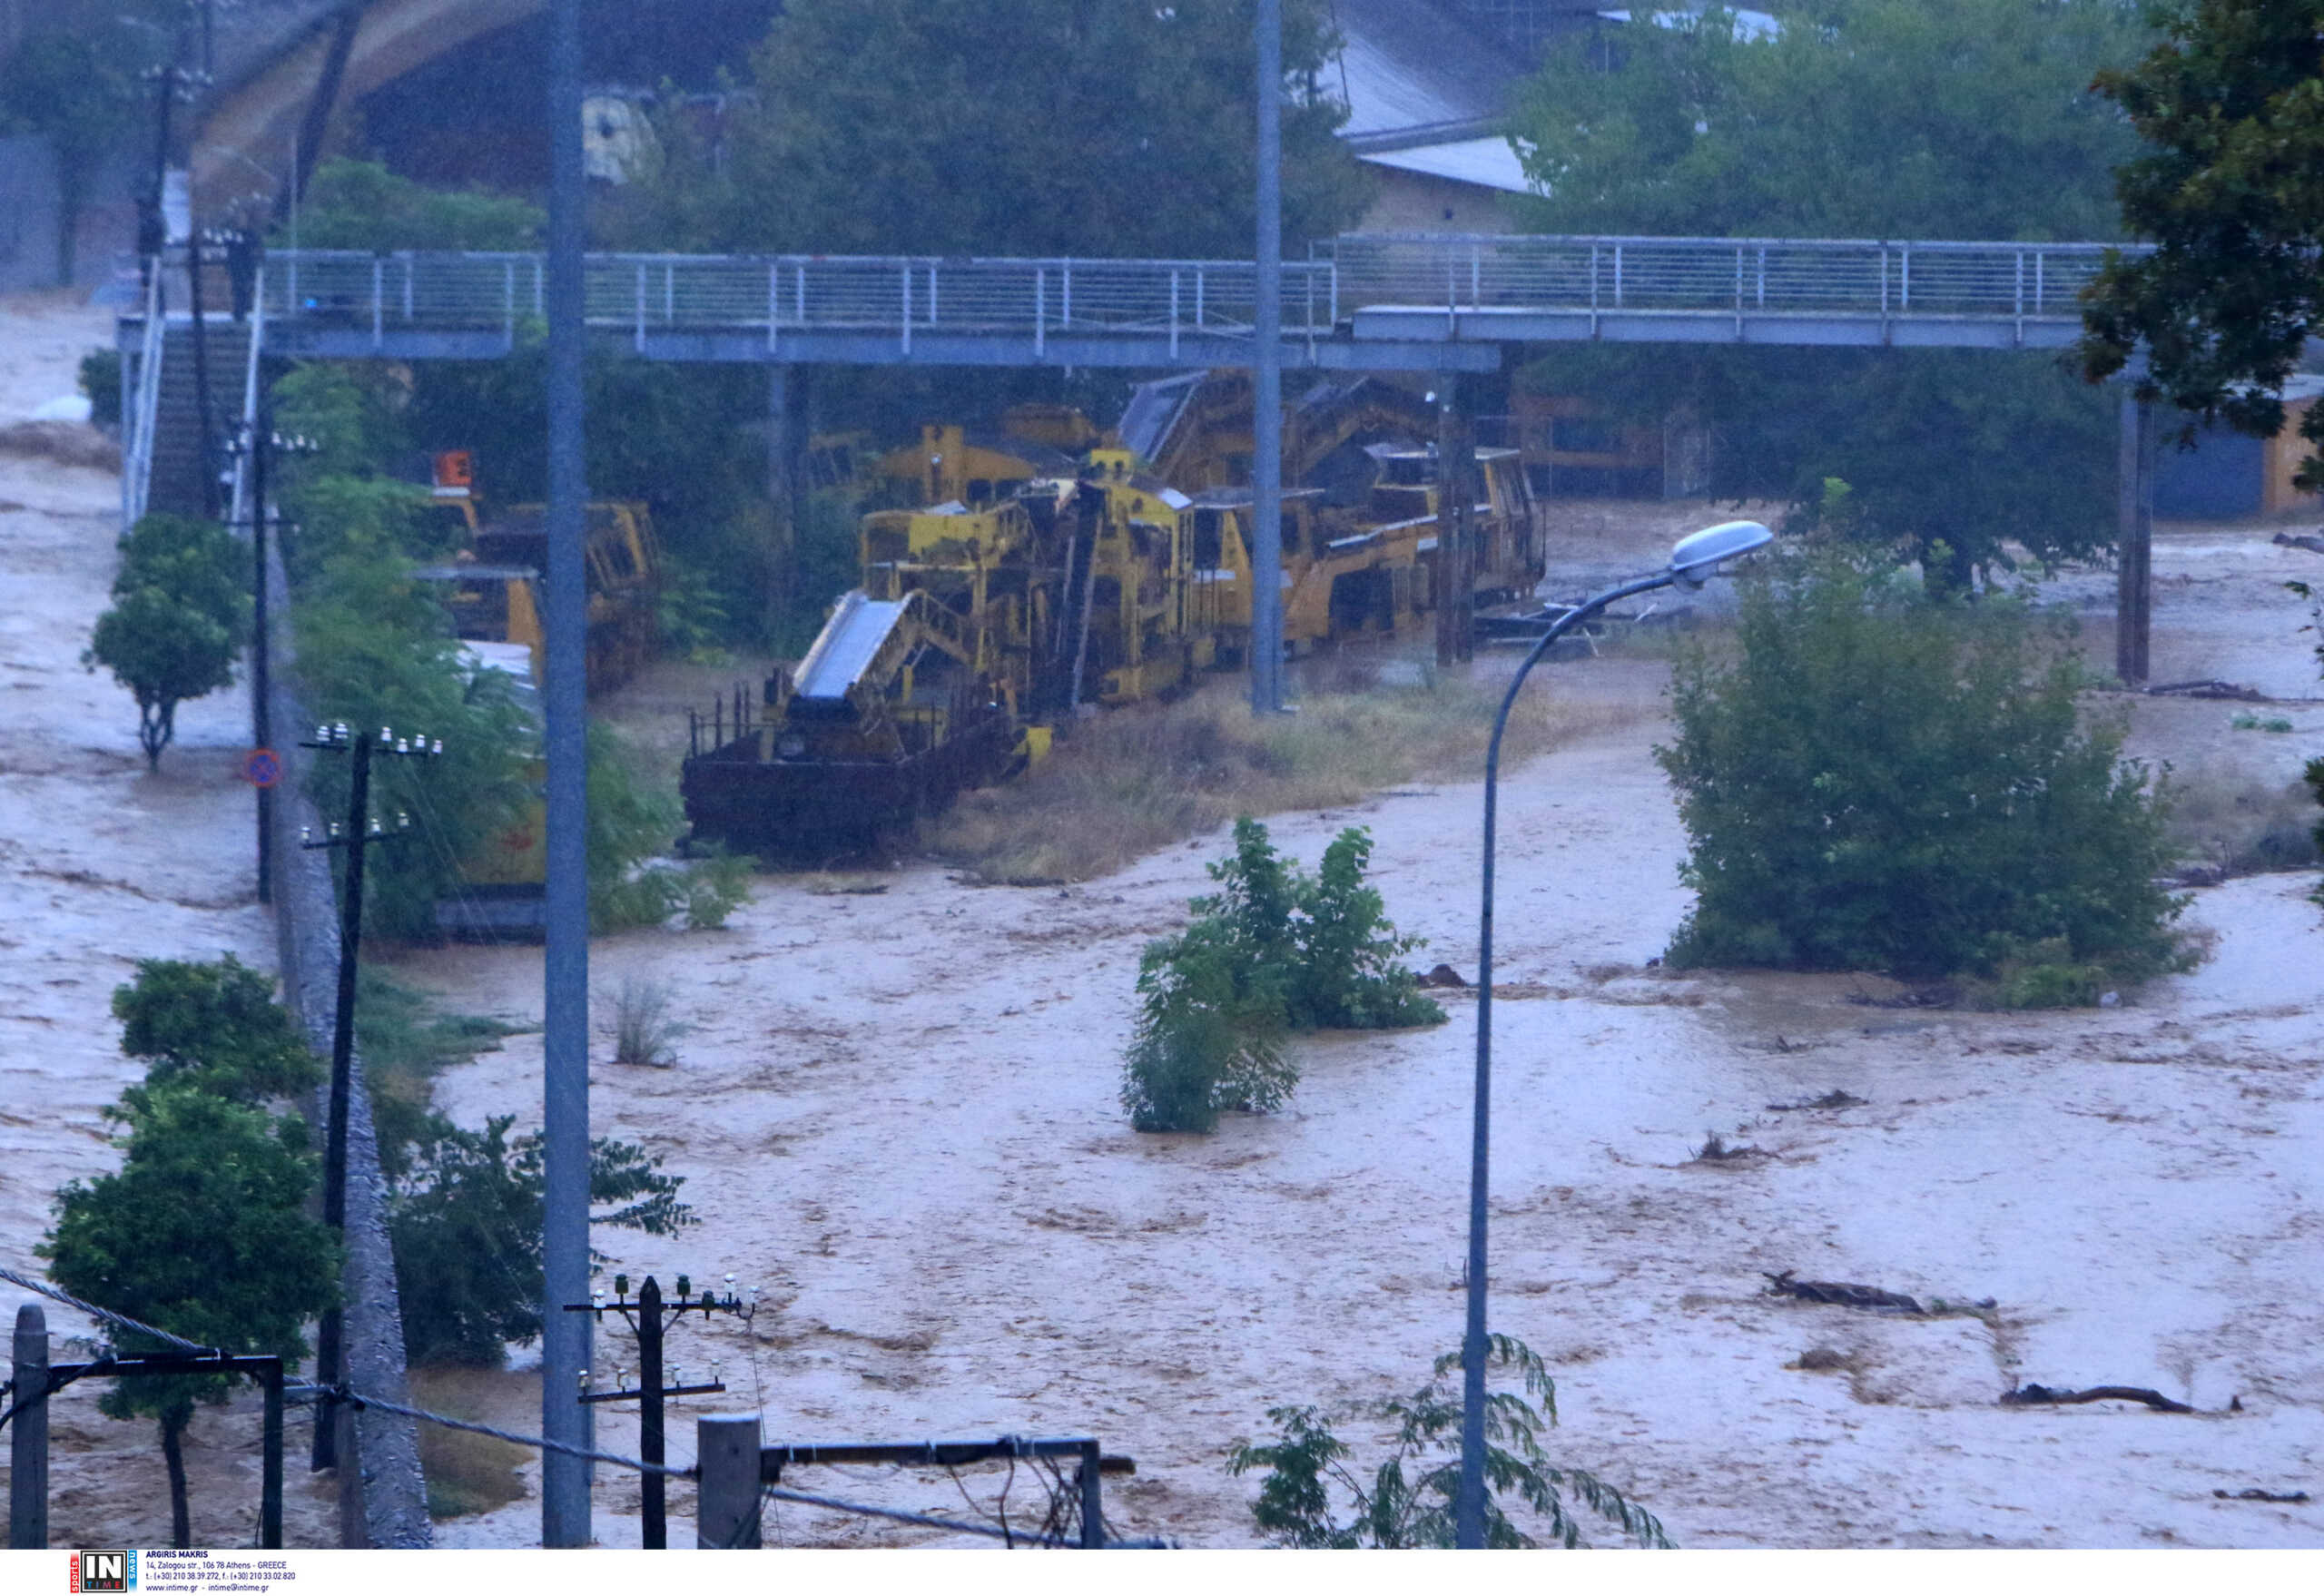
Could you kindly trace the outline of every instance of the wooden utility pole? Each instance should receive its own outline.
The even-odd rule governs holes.
[[[599,1293],[591,1302],[562,1305],[565,1312],[597,1315],[615,1311],[632,1325],[639,1345],[638,1385],[600,1393],[590,1389],[587,1372],[583,1370],[581,1403],[585,1405],[635,1399],[640,1402],[640,1460],[656,1469],[665,1462],[665,1399],[671,1396],[724,1393],[726,1388],[714,1377],[709,1383],[664,1386],[664,1342],[668,1325],[691,1311],[738,1313],[747,1319],[755,1309],[755,1287],[748,1309],[731,1293],[722,1300],[706,1293],[691,1299],[689,1277],[678,1276],[678,1296],[665,1303],[655,1278],[648,1276],[633,1303],[626,1296],[626,1276],[616,1276],[616,1300],[609,1305]],[[645,1549],[666,1549],[665,1476],[651,1468],[642,1475],[642,1544]]]

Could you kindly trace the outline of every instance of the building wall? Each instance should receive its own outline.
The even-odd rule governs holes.
[[[2300,421],[2317,399],[2304,397],[2286,402],[2286,424],[2273,438],[2256,438],[2222,427],[2199,429],[2191,449],[2182,449],[2166,439],[2158,451],[2154,488],[2156,513],[2166,517],[2208,519],[2276,514],[2319,507],[2319,497],[2297,490],[2291,480],[2309,447],[2299,434]]]
[[[0,292],[54,285],[57,278],[60,202],[54,152],[45,136],[22,135],[0,139]]]
[[[1382,180],[1378,196],[1362,219],[1360,232],[1506,232],[1515,231],[1502,212],[1499,192],[1438,177],[1374,165],[1371,168]]]
[[[2287,403],[2285,425],[2276,437],[2265,441],[2261,509],[2270,514],[2319,507],[2319,496],[2297,488],[2292,478],[2310,450],[2308,441],[2300,436],[2300,425],[2316,400],[2310,399]]]

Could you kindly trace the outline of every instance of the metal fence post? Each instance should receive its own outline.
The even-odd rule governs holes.
[[[760,1522],[762,1424],[760,1414],[703,1414],[698,1418],[696,1453],[698,1467],[697,1546],[702,1549],[756,1549],[763,1545]]]
[[[1105,1540],[1100,1477],[1100,1447],[1094,1438],[1082,1445],[1078,1473],[1081,1515],[1081,1546],[1085,1549],[1104,1549]]]
[[[9,1547],[17,1550],[45,1550],[48,1543],[48,1409],[45,1395],[49,1375],[49,1345],[44,1310],[35,1303],[21,1304],[15,1319],[13,1352],[13,1396],[21,1405],[12,1424],[10,1452]]]
[[[262,1423],[261,1494],[260,1515],[260,1546],[263,1549],[281,1549],[282,1542],[284,1377],[281,1362],[278,1357],[261,1375],[263,1405]]]

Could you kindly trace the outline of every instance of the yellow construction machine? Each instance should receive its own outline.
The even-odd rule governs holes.
[[[547,507],[525,504],[487,515],[476,493],[467,451],[448,451],[436,457],[432,498],[437,515],[456,519],[464,535],[451,560],[416,567],[414,576],[435,585],[462,641],[517,644],[530,649],[536,680],[545,679],[540,581],[547,566]],[[584,507],[585,576],[587,595],[586,686],[591,695],[618,687],[655,655],[659,635],[660,556],[648,507],[640,501],[596,501]]]
[[[826,852],[943,806],[961,789],[997,779],[1046,750],[1050,727],[1093,706],[1148,699],[1187,686],[1202,670],[1244,661],[1250,643],[1254,493],[1236,475],[1250,436],[1246,385],[1239,435],[1232,421],[1234,385],[1215,373],[1141,389],[1116,437],[1073,460],[1062,448],[1087,440],[1064,414],[1011,415],[1011,427],[1039,435],[987,437],[940,425],[880,460],[876,473],[921,507],[873,510],[860,526],[861,587],[842,597],[801,665],[692,717],[681,788],[695,836],[759,852]],[[1286,455],[1318,483],[1285,493],[1281,508],[1285,646],[1299,653],[1330,638],[1397,633],[1436,604],[1442,489],[1433,449],[1413,435],[1430,412],[1412,396],[1364,383],[1317,386],[1286,416]],[[1531,590],[1542,575],[1534,511],[1512,450],[1478,451],[1482,496],[1470,515],[1477,553],[1466,601]],[[1176,484],[1146,471],[1133,436],[1157,448],[1181,476]]]

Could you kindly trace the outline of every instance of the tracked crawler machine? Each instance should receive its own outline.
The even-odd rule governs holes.
[[[827,854],[945,806],[961,789],[996,780],[1047,751],[1051,726],[1089,709],[1168,695],[1213,666],[1242,663],[1250,643],[1253,492],[1235,483],[1237,438],[1247,458],[1248,412],[1236,434],[1227,403],[1195,377],[1135,400],[1121,429],[1164,446],[1187,490],[1146,473],[1134,448],[1101,445],[1076,463],[1049,442],[973,438],[956,428],[926,428],[918,445],[883,458],[879,472],[924,498],[924,507],[872,511],[859,528],[862,586],[842,597],[800,665],[692,715],[681,789],[694,836],[755,852]],[[1287,451],[1318,484],[1285,493],[1282,517],[1285,647],[1301,653],[1330,638],[1399,633],[1438,603],[1438,525],[1443,499],[1433,450],[1412,438],[1412,401],[1320,384],[1286,418]],[[1478,539],[1473,596],[1530,592],[1541,576],[1539,529],[1513,450],[1482,450],[1476,464],[1483,492],[1471,519]],[[1046,416],[1046,438],[1068,443],[1071,429]]]

